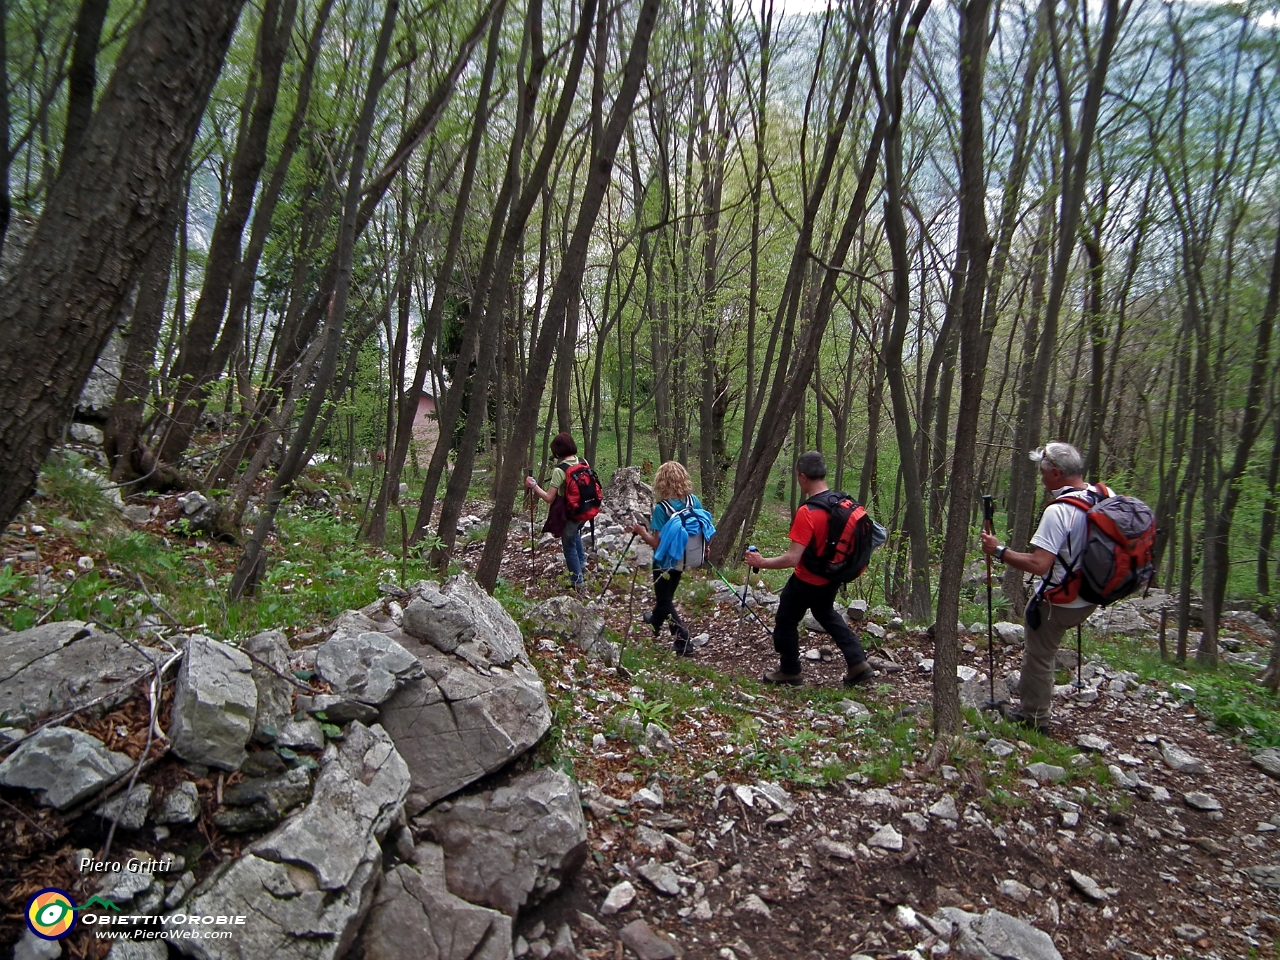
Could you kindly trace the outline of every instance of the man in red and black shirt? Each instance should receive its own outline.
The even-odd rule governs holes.
[[[798,627],[806,611],[811,611],[816,619],[830,635],[845,657],[847,669],[843,682],[848,686],[866,683],[873,679],[875,672],[868,663],[858,637],[833,605],[839,586],[807,569],[800,561],[804,551],[812,543],[822,544],[826,540],[829,515],[824,509],[809,506],[807,502],[796,511],[789,534],[791,548],[782,556],[767,558],[749,550],[744,559],[748,565],[758,569],[794,569],[780,596],[773,634],[774,647],[780,658],[780,668],[763,674],[763,682],[774,684],[801,685],[803,681],[800,656]],[[797,462],[797,483],[806,500],[827,490],[825,461],[820,453],[810,451],[800,456]]]

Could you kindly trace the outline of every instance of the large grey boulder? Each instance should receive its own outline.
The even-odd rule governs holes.
[[[409,590],[413,598],[404,609],[403,630],[411,636],[427,643],[444,653],[456,653],[481,668],[488,664],[504,666],[516,661],[528,663],[521,633],[517,625],[496,600],[490,596],[465,572],[448,579],[442,586],[430,581],[419,581]]]
[[[0,785],[36,790],[38,803],[65,809],[92,795],[132,768],[133,762],[123,754],[110,751],[95,737],[82,731],[66,727],[45,727],[20,745],[0,766]]]
[[[331,747],[323,759],[311,804],[199,885],[178,912],[193,915],[246,915],[252,918],[231,941],[193,940],[174,944],[184,954],[210,960],[243,960],[250,957],[270,957],[288,960],[335,960],[349,949],[372,902],[381,872],[381,841],[399,813],[409,784],[408,770],[384,730],[352,722],[340,750]]]
[[[335,693],[374,705],[381,705],[398,689],[410,681],[422,678],[425,674],[417,658],[389,636],[380,632],[362,632],[354,634],[341,631],[334,634],[317,652],[316,667],[320,676],[332,686]]]
[[[290,676],[289,649],[285,636],[278,631],[264,631],[250,638],[245,644],[245,650],[255,658],[251,660],[251,674],[257,693],[257,702],[253,730],[253,739],[264,744],[273,741],[281,728],[293,717],[293,687],[283,676]]]
[[[641,479],[641,472],[639,466],[629,466],[616,469],[602,493],[602,505],[614,519],[625,526],[629,522],[643,522],[650,516],[653,506],[653,489]]]
[[[1119,635],[1138,636],[1152,632],[1152,627],[1133,600],[1128,600],[1097,610],[1085,621],[1098,635]]]
[[[443,802],[414,820],[414,825],[444,849],[448,890],[465,900],[493,908],[515,917],[519,910],[557,891],[580,867],[588,851],[586,826],[576,782],[549,766],[517,776],[496,789]]]
[[[178,674],[169,735],[173,751],[185,760],[227,770],[237,770],[245,758],[245,745],[252,731],[257,711],[257,692],[252,676],[251,661],[241,651],[198,634],[188,639]]]
[[[411,816],[501,767],[536,744],[551,725],[551,713],[542,681],[522,655],[505,667],[493,666],[483,669],[402,634],[396,639],[421,661],[426,676],[401,688],[382,706],[381,721],[408,766],[413,780],[406,807]]]
[[[469,903],[449,892],[446,885],[443,850],[433,844],[419,844],[414,851],[414,863],[397,865],[385,874],[361,938],[363,960],[509,960],[512,956],[512,921],[506,914]]]
[[[605,622],[576,600],[557,596],[543,601],[535,606],[528,614],[528,619],[535,634],[549,636],[562,643],[571,643],[589,655],[599,659],[609,666],[616,666],[620,655],[619,646],[605,639]]]
[[[979,960],[1062,960],[1061,955],[1047,934],[1022,920],[998,910],[989,910],[982,914],[976,914],[952,907],[943,907],[937,914],[955,924],[956,932],[952,945],[959,956],[975,958]]]
[[[0,636],[0,714],[7,713],[12,721],[20,717],[31,718],[76,709],[102,697],[100,708],[104,710],[133,697],[132,682],[153,671],[162,654],[144,647],[134,647],[117,637],[96,632],[83,622],[74,620],[51,623]]]

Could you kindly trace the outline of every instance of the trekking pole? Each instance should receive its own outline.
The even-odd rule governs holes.
[[[746,601],[748,593],[751,570],[750,566],[744,564],[746,568],[741,602],[742,608],[740,612],[739,627],[739,636],[740,638],[742,624],[745,619]],[[748,520],[744,520],[742,532],[742,539],[746,540]],[[748,546],[748,553],[756,548]]]
[[[1085,687],[1082,681],[1082,644],[1081,625],[1078,624],[1076,629],[1077,633],[1077,680],[1075,685],[1077,690],[1081,690]]]
[[[737,597],[737,589],[714,564],[707,560],[706,563],[715,573],[720,580],[728,586],[733,594]],[[772,638],[773,632],[753,609],[744,605],[745,610],[751,614],[764,631],[768,635]]]
[[[993,626],[992,583],[992,555],[984,553],[986,565],[986,588],[987,610],[989,676],[989,700],[983,705],[982,710],[1000,710],[1000,703],[996,700],[994,686],[995,668]],[[992,495],[983,495],[983,532],[993,533],[994,501]]]
[[[610,587],[613,580],[625,559],[630,548],[637,535],[633,532],[622,552],[610,575],[600,593],[594,601],[598,603],[603,597]]]
[[[530,526],[530,552],[531,558],[535,555],[536,544],[534,528],[535,524],[535,512],[534,495],[531,488],[526,487],[526,496],[529,508]],[[532,467],[527,467],[525,476],[532,476]]]

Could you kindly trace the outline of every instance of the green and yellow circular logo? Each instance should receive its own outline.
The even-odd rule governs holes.
[[[37,936],[47,940],[60,940],[70,933],[76,922],[76,915],[74,902],[66,892],[57,888],[46,888],[33,895],[27,904],[26,919],[29,927]]]

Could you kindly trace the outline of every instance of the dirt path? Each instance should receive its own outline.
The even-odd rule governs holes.
[[[1013,913],[1050,934],[1063,957],[1272,957],[1280,928],[1280,894],[1253,881],[1247,869],[1280,862],[1280,786],[1177,696],[1150,686],[1113,695],[1107,680],[1096,702],[1059,708],[1052,738],[1065,745],[1089,734],[1109,743],[1100,755],[1087,753],[1063,783],[1039,782],[1024,770],[1045,746],[1017,740],[1003,724],[994,733],[970,729],[955,749],[956,765],[926,779],[909,765],[884,785],[844,781],[820,788],[782,784],[790,796],[774,803],[752,787],[764,778],[716,711],[670,717],[671,754],[641,750],[621,739],[598,740],[618,705],[635,694],[632,679],[543,639],[535,652],[548,685],[575,721],[564,733],[576,777],[608,798],[627,800],[646,783],[658,785],[664,798],[656,811],[634,801],[616,812],[600,805],[589,814],[592,854],[573,888],[518,925],[529,940],[548,939],[567,920],[585,957],[622,957],[616,931],[638,917],[677,940],[685,957],[762,957],[929,956],[939,939],[913,915],[948,905]],[[812,688],[838,689],[844,665],[839,659],[806,663],[806,689],[743,693],[734,706],[755,716],[777,763],[810,773],[823,758],[875,760],[855,716],[843,716]],[[764,632],[730,606],[683,610],[691,632],[710,634],[691,662],[729,676],[753,677],[777,664]],[[932,680],[914,665],[933,651],[924,633],[892,633],[878,652],[906,667],[856,699],[916,725],[917,760],[933,740],[927,724]],[[535,600],[560,590],[561,553],[554,544],[530,557],[514,540],[502,577]],[[627,634],[629,578],[619,577],[598,608],[612,629]],[[631,643],[655,643],[639,619],[652,594],[639,578],[631,606]],[[1161,756],[1160,741],[1177,744],[1205,767],[1205,773],[1176,773]],[[681,892],[666,896],[638,873],[650,861],[669,864]],[[633,905],[611,917],[600,912],[607,892],[626,878],[638,891]],[[647,679],[689,684],[682,662],[666,651]],[[1129,790],[1096,773],[1103,764],[1142,780]],[[980,642],[961,655],[961,663],[986,673],[986,650]],[[1220,812],[1195,810],[1183,796],[1199,792],[1217,801]],[[900,837],[879,848],[868,842],[886,825]],[[607,569],[589,579],[599,591]],[[1139,686],[1120,676],[1119,688]]]

